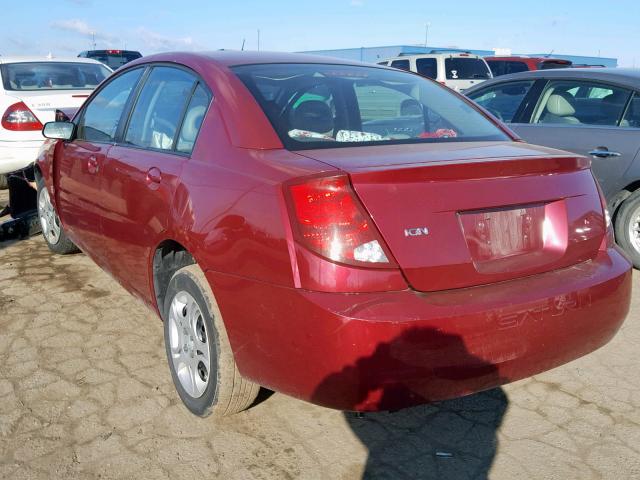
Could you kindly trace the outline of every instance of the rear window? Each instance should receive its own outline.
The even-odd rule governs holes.
[[[444,88],[417,75],[373,67],[318,64],[264,64],[232,67],[234,71],[256,98],[286,147],[291,150],[377,144],[510,140],[498,127],[466,102]]]
[[[129,62],[142,57],[140,53],[132,51],[114,51],[110,52],[108,51],[100,52],[102,51],[94,52],[87,52],[86,57],[97,60],[115,70]]]
[[[89,63],[39,62],[26,62],[0,65],[4,89],[11,91],[58,90],[72,90],[93,89],[101,82],[110,75],[110,71],[102,65]]]
[[[491,73],[486,63],[481,59],[475,58],[453,57],[445,59],[446,79],[451,80],[486,79],[491,78]]]
[[[526,63],[521,61],[513,61],[491,60],[486,60],[492,72],[494,77],[508,74],[521,72],[524,71],[528,71],[529,69]]]
[[[568,61],[557,61],[545,60],[547,61],[542,61],[538,66],[539,69],[543,70],[550,69],[567,68],[572,66],[572,62]]]

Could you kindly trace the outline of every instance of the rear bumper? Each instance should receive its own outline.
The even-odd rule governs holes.
[[[33,163],[36,159],[40,148],[45,140],[25,141],[0,141],[0,174],[6,174],[24,168]]]
[[[368,294],[344,294],[311,292],[271,285],[211,272],[207,274],[221,307],[239,369],[247,377],[265,386],[320,405],[345,410],[386,410],[466,395],[530,376],[573,360],[602,346],[614,336],[628,312],[631,290],[631,273],[629,261],[614,248],[600,254],[596,259],[573,267],[499,284],[426,294],[409,291]]]

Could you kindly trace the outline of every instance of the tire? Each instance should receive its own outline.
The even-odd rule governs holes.
[[[8,189],[8,180],[7,175],[3,174],[0,174],[0,190],[4,190]]]
[[[44,181],[39,175],[36,179],[37,187],[37,201],[38,219],[42,228],[43,237],[48,247],[52,252],[63,255],[80,252],[78,248],[66,235],[54,208],[51,204],[48,192],[44,185]]]
[[[624,250],[636,269],[640,269],[640,190],[633,192],[622,204],[617,211],[615,218],[615,238],[618,245]],[[634,238],[634,232],[636,229],[638,237]]]
[[[259,385],[242,378],[237,368],[219,308],[209,284],[202,270],[196,265],[190,265],[177,270],[170,280],[165,297],[163,312],[165,347],[169,366],[175,387],[182,401],[189,410],[196,415],[204,417],[212,414],[217,417],[229,415],[245,410],[253,403],[259,391]]]

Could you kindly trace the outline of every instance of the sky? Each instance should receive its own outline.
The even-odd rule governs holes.
[[[52,54],[56,56],[76,56],[80,51],[92,48],[94,37],[96,48],[125,48],[139,51],[144,55],[163,51],[233,49],[257,49],[260,30],[260,50],[296,51],[391,45],[424,45],[427,23],[429,46],[480,49],[508,48],[517,53],[555,52],[559,54],[616,57],[622,67],[640,67],[640,0],[624,0],[612,2],[588,0],[557,0],[553,2],[521,2],[465,0],[446,2],[407,0],[324,0],[316,2],[285,0],[208,1],[198,0],[156,0],[152,2],[129,0],[32,0],[28,1],[0,0],[1,21],[0,36],[0,55]]]

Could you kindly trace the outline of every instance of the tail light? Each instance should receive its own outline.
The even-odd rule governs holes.
[[[609,211],[607,205],[606,199],[598,182],[594,179],[596,184],[600,199],[603,211],[603,215],[605,220],[605,236],[600,247],[600,250],[605,250],[614,246],[615,240],[613,229],[611,216]]]
[[[24,102],[18,102],[8,107],[2,117],[1,124],[3,128],[13,131],[37,131],[42,130],[43,126],[37,118]]]
[[[385,243],[370,217],[355,194],[346,176],[334,176],[309,179],[303,183],[287,185],[286,189],[294,235],[299,243],[323,257],[336,262],[359,266],[388,268],[397,266]]]

